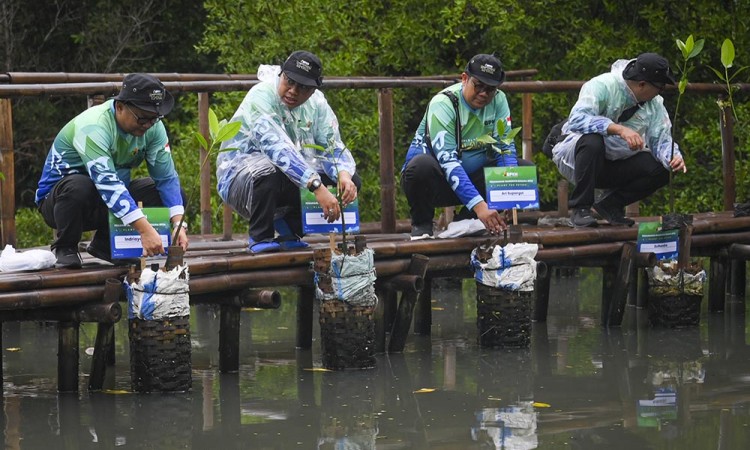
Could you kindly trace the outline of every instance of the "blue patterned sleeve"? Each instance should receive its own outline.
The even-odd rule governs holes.
[[[607,90],[598,80],[594,79],[585,83],[581,89],[577,102],[572,109],[566,126],[568,131],[583,134],[594,134],[607,135],[607,129],[613,121],[604,114],[608,100]]]
[[[338,171],[345,171],[354,176],[356,165],[353,157],[350,151],[345,145],[341,139],[337,117],[325,99],[322,99],[316,103],[316,114],[314,136],[316,144],[328,149],[332,148],[334,153],[323,152],[325,153],[317,152],[317,155],[322,164],[323,169],[330,178],[334,180],[338,180]]]

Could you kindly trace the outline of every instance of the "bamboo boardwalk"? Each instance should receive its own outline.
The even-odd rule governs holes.
[[[328,236],[309,236],[304,239],[312,245],[308,249],[279,253],[255,255],[245,253],[246,237],[236,234],[232,240],[221,240],[218,236],[193,236],[184,259],[190,271],[191,303],[208,302],[220,304],[222,319],[219,354],[221,371],[237,371],[239,363],[239,313],[242,306],[278,307],[281,299],[274,286],[299,286],[297,309],[297,348],[311,348],[314,294],[311,264],[314,249],[330,245]],[[59,387],[61,391],[78,389],[77,328],[79,322],[97,322],[104,327],[121,319],[122,281],[130,269],[96,259],[83,252],[84,266],[81,270],[52,269],[30,272],[0,273],[0,322],[24,320],[52,320],[60,324]],[[602,287],[602,326],[620,326],[628,297],[633,306],[642,306],[635,298],[639,278],[636,268],[655,264],[654,254],[638,254],[635,248],[638,227],[614,227],[604,224],[596,228],[579,229],[522,224],[520,241],[540,244],[537,260],[539,265],[533,319],[545,321],[552,267],[601,267],[604,272]],[[431,280],[440,277],[471,277],[469,258],[472,248],[495,239],[487,236],[411,241],[407,233],[383,234],[365,232],[368,247],[374,250],[380,306],[377,318],[378,350],[386,352],[385,337],[397,321],[398,294],[412,293],[415,305],[413,333],[429,334],[431,323]],[[722,311],[726,294],[744,296],[745,267],[750,241],[750,217],[734,218],[730,212],[694,214],[689,254],[710,258],[709,279],[709,310]],[[425,269],[418,274],[413,271],[414,254],[429,258]],[[94,376],[95,369],[92,365],[91,390],[101,388],[101,375]],[[411,326],[411,313],[401,334],[404,341]],[[403,349],[403,341],[394,346],[392,334],[390,351]],[[638,221],[657,221],[657,217],[640,217]],[[103,358],[94,358],[95,364],[104,365]],[[112,345],[103,338],[102,346]]]

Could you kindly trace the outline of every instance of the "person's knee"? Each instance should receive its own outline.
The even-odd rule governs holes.
[[[362,180],[358,173],[355,173],[352,177],[352,181],[355,185],[357,189],[357,192],[360,192],[362,187]]]
[[[655,170],[651,172],[650,176],[654,181],[658,189],[659,188],[663,187],[669,184],[669,171],[662,166],[658,166]]]
[[[595,153],[599,153],[603,155],[605,151],[605,147],[604,138],[602,135],[591,133],[593,134],[585,134],[581,136],[576,144],[576,156],[581,152]]]
[[[406,166],[402,175],[403,182],[419,182],[423,180],[431,180],[435,174],[435,166],[437,162],[431,154],[420,154],[411,159],[408,165]]]

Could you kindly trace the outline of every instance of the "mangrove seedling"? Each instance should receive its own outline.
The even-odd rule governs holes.
[[[676,44],[682,56],[682,63],[680,71],[680,79],[678,83],[678,96],[672,126],[672,137],[673,135],[670,157],[670,161],[674,158],[676,132],[678,125],[678,118],[680,103],[688,82],[688,73],[693,69],[688,66],[688,61],[698,55],[702,50],[704,46],[704,39],[694,40],[692,33],[684,42],[680,39],[676,39]],[[670,212],[674,213],[674,197],[672,181],[673,181],[673,171],[669,170],[669,182]]]
[[[206,154],[199,168],[202,170],[211,155],[215,153],[237,150],[234,148],[226,148],[220,149],[220,144],[232,138],[237,134],[241,127],[241,122],[229,122],[225,119],[219,121],[214,111],[210,107],[208,112],[209,124],[209,137],[208,141],[200,132],[194,132],[194,137],[197,142],[202,148],[206,149]],[[181,229],[185,220],[185,215],[184,213],[178,225],[175,229],[172,242],[176,240],[180,229]],[[190,203],[190,197],[187,202]]]
[[[341,212],[342,228],[342,241],[343,253],[346,254],[348,246],[347,242],[346,225],[341,194],[340,186],[337,186],[336,195],[336,199],[339,205],[339,208]],[[311,148],[323,153],[326,153],[332,156],[334,167],[338,176],[339,172],[338,163],[338,158],[335,153],[335,150],[332,145],[327,148],[317,144],[303,144],[303,147]],[[320,159],[320,155],[315,157]]]

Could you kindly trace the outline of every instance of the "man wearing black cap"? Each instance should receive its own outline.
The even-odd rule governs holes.
[[[175,170],[165,128],[161,120],[174,107],[174,99],[157,78],[147,74],[133,73],[124,77],[121,91],[116,97],[83,112],[66,124],[55,138],[47,156],[36,194],[35,200],[46,223],[56,230],[56,237],[51,247],[57,258],[56,268],[81,268],[78,246],[83,231],[97,230],[86,251],[99,259],[111,261],[108,212],[136,229],[140,234],[144,257],[163,254],[165,250],[161,237],[148,221],[137,203],[142,202],[143,206],[165,206],[169,208],[172,225],[177,226],[184,212],[184,203],[178,176]],[[130,181],[130,171],[145,161],[150,177]],[[175,244],[187,248],[189,239],[183,226]]]
[[[484,166],[508,167],[532,164],[517,158],[515,144],[501,142],[511,129],[511,114],[505,94],[498,89],[505,77],[500,60],[494,55],[478,54],[470,60],[461,76],[461,82],[447,88],[433,97],[410,145],[402,171],[401,184],[409,204],[412,224],[412,240],[433,237],[433,220],[435,207],[464,204],[466,208],[459,215],[470,217],[477,217],[491,233],[500,233],[506,226],[504,219],[497,211],[489,208],[481,193],[484,189]],[[487,134],[500,143],[501,154],[492,150],[490,144],[477,140]],[[498,136],[498,121],[505,124],[503,136]]]
[[[645,198],[669,182],[669,171],[687,171],[686,167],[678,147],[671,139],[671,123],[660,94],[667,84],[673,85],[675,80],[666,58],[654,53],[643,53],[633,60],[619,60],[613,64],[611,72],[600,75],[585,83],[562,131],[563,136],[553,148],[553,160],[563,176],[576,185],[569,200],[573,211],[570,221],[577,227],[597,226],[597,221],[593,216],[591,208],[612,225],[632,226],[635,222],[623,214],[624,206]],[[597,188],[605,190],[595,203],[595,192]]]
[[[306,51],[294,51],[281,66],[262,66],[257,76],[262,82],[251,88],[231,120],[243,123],[240,131],[234,138],[224,143],[222,147],[237,149],[220,153],[217,159],[218,192],[223,201],[249,221],[249,253],[262,253],[305,248],[309,245],[300,239],[303,235],[301,214],[300,189],[307,189],[313,192],[329,223],[339,220],[341,208],[336,198],[324,185],[337,184],[344,204],[355,201],[362,182],[355,172],[355,163],[351,153],[341,140],[336,116],[319,90],[322,84],[322,66],[318,56]],[[312,146],[323,147],[324,151]]]

